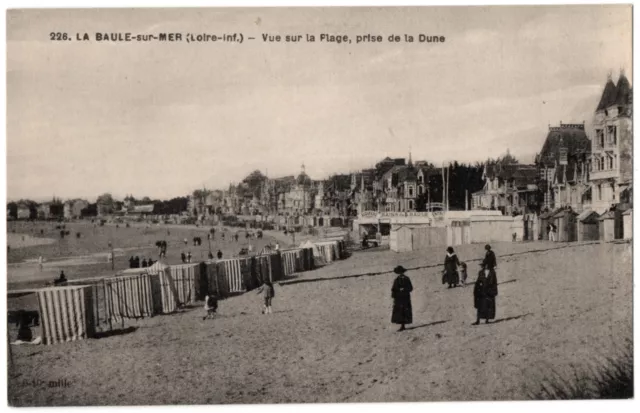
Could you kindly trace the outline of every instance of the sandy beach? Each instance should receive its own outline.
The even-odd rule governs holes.
[[[199,307],[173,315],[128,322],[119,335],[51,346],[12,346],[14,365],[9,377],[9,402],[15,406],[133,404],[169,404],[426,401],[447,400],[516,400],[529,398],[552,370],[570,376],[574,367],[585,369],[619,350],[632,331],[631,244],[594,244],[586,245],[542,243],[497,244],[499,292],[495,324],[471,326],[475,319],[472,301],[472,284],[448,291],[439,278],[444,253],[441,248],[399,255],[390,251],[357,251],[351,258],[297,276],[276,286],[274,314],[262,316],[260,297],[251,292],[221,302],[218,319],[203,321]],[[391,305],[390,291],[393,275],[389,272],[398,262],[407,267],[414,286],[413,299],[414,323],[407,332],[396,333],[397,326],[390,325]],[[456,249],[461,259],[470,261],[469,282],[474,282],[478,267],[472,260],[481,258],[483,245],[466,245]],[[48,388],[47,381],[67,380],[68,388]],[[33,379],[45,382],[34,390]]]

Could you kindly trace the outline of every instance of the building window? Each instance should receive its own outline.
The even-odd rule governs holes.
[[[413,208],[413,201],[411,200],[409,200],[409,209],[412,210]]]
[[[616,126],[609,126],[607,129],[607,144],[616,144],[617,138],[616,139],[617,130]]]
[[[599,129],[600,130],[596,130],[597,139],[597,143],[598,141],[600,147],[604,147],[604,131]]]
[[[614,202],[616,199],[615,187],[614,184],[611,184],[611,191],[612,195],[611,197]]]
[[[413,195],[413,187],[409,187],[409,196],[412,197]]]
[[[600,184],[598,185],[597,186],[597,194],[598,200],[602,201],[602,185]]]

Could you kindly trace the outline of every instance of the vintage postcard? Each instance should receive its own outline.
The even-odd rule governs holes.
[[[632,309],[633,117],[632,5],[563,5],[559,6],[66,9],[7,9],[7,150],[6,249],[8,405],[15,406],[83,406],[472,401],[575,399],[628,399],[633,397]]]

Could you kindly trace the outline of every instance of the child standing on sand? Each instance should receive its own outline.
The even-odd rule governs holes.
[[[460,277],[460,285],[464,286],[466,285],[467,273],[467,264],[464,262],[463,261],[460,265],[459,271]]]
[[[218,306],[218,302],[217,298],[213,295],[207,295],[205,298],[205,304],[204,308],[206,312],[206,314],[204,318],[203,316],[203,320],[214,317],[216,313]]]
[[[275,296],[275,291],[273,286],[270,281],[266,281],[257,291],[258,294],[263,293],[264,301],[264,306],[262,314],[271,314],[272,312],[271,303],[272,305],[272,300]]]

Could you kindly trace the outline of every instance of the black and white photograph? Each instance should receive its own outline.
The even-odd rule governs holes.
[[[633,4],[588,4],[572,5],[289,7],[7,8],[6,12],[6,404],[12,407],[216,405],[580,400],[633,399]]]

